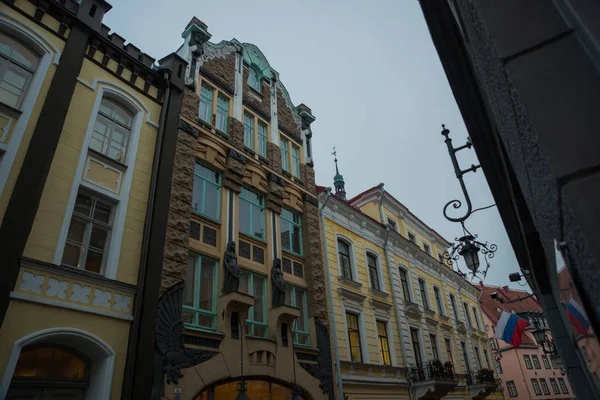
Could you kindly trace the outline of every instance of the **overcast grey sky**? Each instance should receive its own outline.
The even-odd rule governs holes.
[[[313,145],[317,185],[333,186],[334,165],[331,153],[334,145],[337,149],[340,168],[349,198],[383,181],[388,191],[425,222],[451,241],[461,234],[460,225],[448,222],[441,214],[446,201],[463,198],[440,132],[442,122],[450,129],[456,147],[465,143],[467,133],[428,31],[417,0],[378,0],[370,1],[316,0],[290,1],[283,0],[231,1],[155,0],[112,0],[113,7],[104,22],[116,32],[148,54],[158,59],[177,49],[182,43],[181,33],[193,15],[208,25],[212,43],[233,38],[258,45],[277,72],[296,105],[304,103],[312,109],[316,119],[313,125]],[[508,273],[518,271],[518,265],[496,207],[473,214],[466,226],[481,239],[497,244],[499,248],[485,283],[508,286]],[[475,208],[492,204],[493,200],[481,170],[465,177]],[[463,168],[477,162],[473,151],[464,150],[460,156]]]

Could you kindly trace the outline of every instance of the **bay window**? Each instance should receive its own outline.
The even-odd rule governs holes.
[[[281,227],[281,241],[282,249],[302,256],[302,239],[301,216],[298,214],[283,208],[280,219]]]
[[[217,172],[199,163],[196,162],[194,172],[193,196],[192,203],[192,210],[197,213],[201,214],[215,220],[220,220],[220,203],[221,181],[221,175]]]
[[[189,328],[197,328],[211,330],[216,330],[218,282],[218,261],[202,255],[191,254],[188,258],[188,268],[185,282],[183,306],[183,316],[184,324]]]
[[[310,346],[310,337],[308,325],[308,318],[307,307],[306,290],[290,285],[286,285],[285,304],[300,309],[300,317],[295,320],[293,326],[294,345],[306,346]]]
[[[263,240],[265,239],[264,231],[265,227],[265,208],[264,197],[261,195],[244,187],[242,187],[239,197],[239,216],[238,214],[239,228],[240,232],[254,237]]]

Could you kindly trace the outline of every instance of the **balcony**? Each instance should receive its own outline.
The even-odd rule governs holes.
[[[482,369],[478,371],[473,373],[466,376],[469,389],[469,394],[472,399],[484,399],[496,390],[499,385],[499,380],[495,379],[494,372],[490,369]]]
[[[412,384],[415,389],[416,399],[441,399],[454,389],[458,384],[458,380],[454,373],[452,364],[448,362],[443,363],[438,360],[416,366],[412,366],[408,368],[407,378]]]

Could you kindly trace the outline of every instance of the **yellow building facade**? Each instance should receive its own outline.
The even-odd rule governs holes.
[[[163,71],[155,71],[153,59],[102,24],[103,15],[112,7],[102,0],[33,3],[25,0],[5,1],[0,7],[0,59],[2,63],[0,99],[0,233],[3,258],[3,276],[0,288],[0,398],[35,398],[43,393],[51,398],[121,399],[137,296],[141,289],[138,280],[147,248],[144,244],[144,229],[153,197],[152,192],[157,156],[170,142],[161,139],[178,126],[165,124],[167,115],[179,115],[178,84],[170,72],[186,63],[175,56],[162,60]]]
[[[481,292],[445,264],[444,254],[450,243],[425,224],[379,185],[368,190],[349,200],[345,196],[342,177],[338,173],[335,180],[336,192],[320,187],[320,202],[326,267],[330,288],[331,318],[334,322],[334,343],[337,374],[342,378],[336,381],[342,398],[355,399],[459,399],[502,398],[501,392],[494,393],[498,385],[497,377],[478,300]]]

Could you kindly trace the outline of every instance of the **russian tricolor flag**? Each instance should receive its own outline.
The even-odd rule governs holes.
[[[572,324],[579,334],[583,335],[587,334],[590,326],[587,316],[581,305],[575,301],[573,297],[572,297],[566,305],[566,312],[567,316]]]
[[[512,345],[517,349],[521,343],[521,339],[526,327],[529,323],[525,320],[505,311],[503,311],[497,323],[494,337]]]

